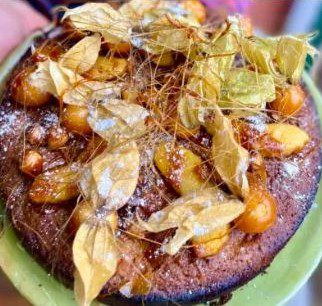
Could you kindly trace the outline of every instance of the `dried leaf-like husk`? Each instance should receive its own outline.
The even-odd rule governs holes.
[[[220,95],[221,82],[220,77],[216,69],[217,62],[216,58],[210,58],[196,62],[191,73],[192,75],[185,89],[183,87],[184,92],[181,97],[178,104],[178,112],[181,120],[185,127],[192,129],[199,127],[203,122],[204,114],[205,110],[213,105],[217,100]]]
[[[107,221],[99,220],[90,220],[82,224],[78,230],[73,243],[73,261],[76,268],[74,289],[76,299],[81,306],[89,306],[91,303],[99,294],[106,282],[115,274],[120,257],[115,237],[110,225]]]
[[[275,77],[278,80],[285,77],[293,83],[298,83],[303,72],[307,55],[314,56],[317,52],[307,41],[312,37],[309,35],[301,35],[297,36],[282,36],[274,38],[260,38],[254,37],[250,39],[244,38],[238,38],[242,48],[242,55],[262,73],[268,73]]]
[[[59,61],[59,64],[63,67],[67,68],[76,72],[81,75],[93,67],[98,57],[101,45],[101,37],[98,35],[94,35],[84,38],[76,44],[63,55]]]
[[[308,44],[307,37],[282,36],[278,41],[276,53],[276,62],[281,73],[287,77],[292,83],[298,83],[304,70],[306,58],[309,53],[312,57],[315,53],[315,50]]]
[[[212,69],[216,71],[219,76],[224,80],[227,73],[232,66],[235,59],[236,54],[241,50],[238,44],[238,41],[233,33],[229,32],[221,37],[215,37],[207,43],[201,44],[200,51],[206,54],[206,58],[213,58],[210,64],[212,65]]]
[[[235,139],[233,127],[229,119],[225,117],[219,107],[215,106],[212,111],[213,112],[206,124],[207,131],[213,136],[212,143],[212,155],[215,168],[222,179],[228,186],[231,191],[237,196],[243,197],[247,195],[249,187],[246,173],[249,166],[249,159],[250,159],[248,151],[243,148]]]
[[[113,146],[125,140],[135,139],[143,135],[146,131],[145,119],[149,114],[147,110],[139,105],[116,99],[111,99],[102,103],[101,103],[90,109],[89,113],[88,122],[92,129],[99,135]]]
[[[106,150],[92,161],[85,169],[82,177],[80,181],[80,186],[85,197],[92,201],[96,207],[101,207],[104,209],[109,211],[118,209],[125,205],[134,192],[138,181],[140,164],[140,155],[136,143],[133,141],[129,141],[112,150]]]
[[[39,62],[36,70],[31,74],[29,78],[30,82],[31,85],[43,91],[43,92],[47,92],[55,96],[57,96],[57,91],[49,70],[49,61],[45,61],[43,62]]]
[[[236,198],[230,198],[217,188],[209,188],[201,191],[194,192],[184,196],[175,201],[167,207],[162,210],[152,214],[147,222],[145,222],[139,219],[139,225],[147,231],[157,233],[172,228],[177,228],[176,234],[167,244],[163,246],[164,251],[171,255],[175,255],[187,241],[195,236],[204,235],[224,225],[228,224],[244,212],[244,204]]]
[[[175,51],[180,52],[186,51],[190,49],[193,44],[197,42],[202,40],[201,33],[199,30],[200,26],[197,22],[193,22],[189,19],[184,17],[175,17],[169,14],[162,16],[158,19],[150,23],[146,30],[146,35],[142,37],[141,48],[150,53],[154,54],[159,55],[165,52]]]
[[[53,61],[49,61],[49,72],[50,74],[56,90],[56,96],[60,97],[69,89],[74,86],[74,84],[83,80],[83,78],[72,70],[65,68],[61,66],[57,63]]]
[[[62,101],[67,104],[73,105],[84,106],[88,106],[98,101],[106,101],[106,100],[119,98],[121,95],[121,87],[118,85],[110,82],[106,83],[102,82],[94,81],[83,80],[65,91],[64,95],[62,97]]]
[[[96,33],[100,33],[103,37],[106,42],[113,43],[118,43],[123,41],[128,42],[130,41],[131,29],[131,22],[124,16],[119,12],[113,8],[107,3],[87,3],[83,5],[72,9],[67,9],[63,17],[63,21],[64,19],[69,18],[73,26],[78,29],[86,31],[90,31]]]
[[[157,6],[160,1],[158,0],[132,0],[126,3],[125,3],[119,8],[119,12],[124,16],[125,16],[133,21],[135,21],[141,19],[144,13],[153,9],[157,7]]]
[[[276,76],[279,75],[274,65],[274,59],[276,55],[276,41],[271,39],[264,39],[254,38],[250,39],[246,38],[240,38],[239,41],[241,48],[242,55],[245,57],[248,62],[255,66],[258,71],[262,73],[269,74]]]
[[[266,107],[266,103],[276,99],[274,79],[270,74],[262,74],[251,71],[247,69],[238,69],[236,68],[231,70],[227,73],[225,82],[222,85],[222,91],[221,100],[219,104],[221,106],[228,107],[233,110],[250,108],[263,109]]]

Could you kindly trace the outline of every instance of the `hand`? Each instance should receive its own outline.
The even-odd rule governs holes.
[[[48,20],[40,14],[35,11],[34,9],[24,2],[20,0],[0,0],[0,61],[16,46],[20,43],[31,33],[37,29],[42,27],[48,23]]]

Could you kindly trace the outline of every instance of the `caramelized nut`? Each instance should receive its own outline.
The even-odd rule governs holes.
[[[192,242],[196,244],[199,244],[207,242],[215,239],[219,239],[225,236],[225,235],[229,235],[230,230],[230,226],[229,225],[225,225],[207,234],[206,234],[199,236],[195,236],[192,238]]]
[[[129,53],[131,50],[131,44],[126,42],[122,42],[117,44],[107,43],[107,45],[109,49],[112,53],[125,54]]]
[[[196,19],[197,19],[199,23],[204,23],[206,20],[206,9],[204,5],[202,4],[200,0],[183,0],[181,5],[187,10],[191,12]]]
[[[87,121],[88,114],[88,110],[87,107],[78,106],[74,105],[69,105],[64,109],[63,113],[62,118],[63,125],[70,131],[78,134],[85,135],[89,134],[93,131],[92,130]]]
[[[90,79],[93,80],[98,81],[102,81],[102,82],[110,80],[121,77],[126,73],[128,65],[128,61],[125,59],[113,57],[107,57],[99,56],[95,64],[90,70],[86,72],[85,76]]]
[[[305,94],[301,86],[297,85],[292,85],[288,87],[277,91],[277,99],[272,102],[269,105],[270,108],[276,111],[284,116],[292,116],[299,112],[299,111],[302,107],[304,104],[305,98]]]
[[[174,63],[174,59],[172,53],[167,52],[157,56],[153,56],[152,59],[153,62],[159,67],[169,67],[173,65]]]
[[[93,216],[94,209],[91,203],[91,202],[84,200],[77,205],[72,216],[72,223],[75,228],[77,228],[83,223]],[[114,211],[108,215],[107,220],[107,222],[108,220],[112,230],[114,231],[117,229],[118,223],[118,217],[117,213]]]
[[[43,168],[43,163],[44,163],[42,155],[37,151],[33,150],[32,150],[25,152],[25,153],[23,157],[21,167],[21,171],[26,174],[32,176],[36,176],[40,174],[42,172]]]
[[[16,77],[13,82],[11,89],[11,94],[14,100],[19,103],[27,107],[38,107],[43,105],[49,102],[51,97],[49,93],[43,91],[31,85],[30,79],[30,75],[35,71],[35,67],[29,66],[23,69]]]
[[[238,229],[246,233],[263,233],[275,224],[277,216],[277,204],[275,198],[264,188],[259,189],[255,186],[250,186],[253,188],[245,200],[246,208],[245,212],[235,221],[235,224]]]
[[[64,129],[60,127],[54,127],[50,129],[48,133],[48,147],[51,149],[58,149],[62,147],[68,142],[69,138],[68,134],[65,129]]]
[[[29,191],[29,197],[32,202],[39,204],[56,204],[64,202],[74,198],[78,196],[79,192],[77,185],[79,174],[79,167],[73,164],[69,166],[60,167],[46,172],[36,177]]]
[[[39,124],[36,124],[30,128],[27,132],[27,133],[26,137],[28,142],[33,145],[37,146],[41,145],[45,141],[46,133],[44,128]]]
[[[221,228],[220,230],[219,228],[217,236],[215,230],[212,234],[212,237],[217,237],[210,240],[203,242],[198,242],[198,243],[193,241],[193,245],[195,253],[198,258],[203,258],[215,255],[216,254],[221,250],[224,245],[229,239],[229,232],[224,232]]]
[[[274,150],[267,150],[263,149],[263,155],[267,157],[275,157],[288,156],[301,151],[310,139],[309,135],[303,130],[296,126],[288,124],[280,123],[274,124],[267,124],[267,132],[269,139],[270,139],[280,145],[280,151],[274,152]]]
[[[159,170],[165,178],[169,181],[172,186],[179,194],[184,195],[193,191],[199,190],[202,188],[209,187],[210,183],[205,180],[202,175],[203,163],[200,157],[196,155],[191,151],[180,146],[180,147],[171,148],[171,144],[162,144],[155,150],[154,161]]]

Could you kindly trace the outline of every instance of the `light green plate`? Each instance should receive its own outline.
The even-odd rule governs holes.
[[[243,287],[235,292],[232,299],[227,305],[232,306],[274,306],[283,304],[298,291],[301,286],[306,282],[320,262],[322,255],[322,205],[315,204],[300,229],[274,261],[265,275],[260,275]],[[0,238],[0,266],[11,281],[24,297],[36,306],[76,306],[72,291],[67,289],[46,272],[24,249],[11,228],[6,227]],[[0,95],[5,80],[15,65],[31,44],[35,35],[33,35],[6,60],[0,67]],[[322,98],[308,75],[304,75],[304,79],[319,109],[320,114],[322,114]],[[317,196],[317,202],[322,202],[322,189]]]

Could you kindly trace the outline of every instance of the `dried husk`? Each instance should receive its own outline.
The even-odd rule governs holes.
[[[120,145],[116,148],[112,150],[108,149],[93,160],[90,164],[86,166],[81,179],[80,180],[80,186],[85,198],[89,199],[94,205],[96,207],[100,207],[104,210],[110,211],[118,209],[125,205],[134,192],[138,181],[140,164],[140,155],[135,141],[131,141]]]
[[[171,255],[175,255],[186,242],[195,236],[204,235],[224,225],[228,224],[244,212],[244,204],[236,198],[231,198],[216,188],[210,188],[195,192],[183,196],[162,210],[152,214],[147,222],[145,222],[139,219],[139,225],[147,231],[156,233],[173,228],[177,228],[176,234],[167,244],[163,246],[164,251]]]
[[[157,0],[132,0],[128,2],[123,4],[119,9],[120,15],[125,16],[129,19],[133,21],[136,21],[141,19],[145,12],[152,10],[152,9],[157,7],[158,3],[161,1]]]
[[[62,67],[60,64],[53,61],[49,61],[49,70],[51,77],[56,89],[56,96],[61,97],[66,91],[74,86],[74,84],[83,80],[83,78],[72,70]]]
[[[241,45],[241,50],[242,54],[248,62],[255,66],[258,71],[265,74],[270,74],[274,76],[279,76],[274,63],[274,59],[276,55],[276,41],[269,39],[262,39],[254,37],[253,39],[241,38],[238,40]]]
[[[238,38],[242,48],[242,55],[246,58],[248,62],[255,66],[260,72],[272,74],[277,81],[283,77],[294,84],[298,83],[303,72],[307,56],[309,55],[313,57],[318,52],[308,42],[312,35],[300,35],[298,36],[282,36],[274,38],[260,38],[254,37],[250,39],[242,38]]]
[[[131,33],[131,22],[124,16],[119,12],[113,8],[107,3],[87,3],[83,5],[73,9],[68,9],[67,8],[62,20],[69,19],[73,26],[79,30],[88,31],[101,34],[106,42],[112,43],[129,42]]]
[[[101,46],[101,39],[100,35],[95,35],[84,38],[76,44],[63,55],[59,61],[61,66],[69,69],[74,71],[79,74],[82,74],[92,68],[96,61],[98,57]]]
[[[173,15],[168,14],[162,16],[148,25],[145,31],[146,35],[142,35],[141,40],[141,48],[150,53],[157,55],[167,52],[173,51],[182,52],[189,50],[194,43],[202,41],[203,37],[199,30],[200,26],[197,22],[193,22],[189,19],[184,17],[174,17]]]
[[[265,109],[266,103],[275,100],[276,94],[274,79],[270,74],[263,74],[244,69],[235,68],[230,70],[227,74],[225,80],[222,85],[222,89],[221,100],[219,105],[233,110],[240,109],[254,108],[258,110]]]
[[[81,225],[76,234],[73,244],[73,260],[76,268],[74,285],[75,297],[80,306],[89,306],[91,303],[99,294],[106,282],[115,274],[120,257],[120,253],[118,249],[116,239],[108,221],[95,219],[96,220],[89,220]]]
[[[206,109],[212,106],[216,102],[220,95],[221,82],[220,77],[216,69],[217,62],[216,58],[209,58],[195,63],[191,73],[191,77],[185,89],[183,87],[183,93],[178,104],[178,111],[182,124],[189,129],[193,129],[199,127],[203,123],[204,113]]]
[[[98,101],[107,101],[110,99],[115,99],[121,97],[121,84],[117,84],[110,82],[105,83],[105,82],[82,80],[82,81],[69,88],[64,93],[62,97],[62,101],[66,104],[82,106],[89,106]]]
[[[218,106],[215,106],[208,117],[206,124],[207,131],[213,136],[212,141],[212,156],[215,168],[222,179],[228,186],[229,188],[236,196],[243,197],[248,194],[249,187],[246,174],[249,166],[249,161],[250,157],[248,151],[243,148],[235,139],[234,130],[230,120],[224,116],[222,112]]]
[[[126,101],[117,99],[109,99],[90,108],[88,122],[92,129],[112,146],[114,146],[126,140],[135,139],[143,135],[146,131],[145,119],[149,114],[147,110],[141,106],[136,104],[130,103]]]
[[[304,70],[306,59],[308,55],[314,56],[316,54],[316,50],[309,45],[308,41],[308,37],[282,36],[278,41],[276,53],[276,62],[281,73],[289,79],[294,84],[298,83]]]

